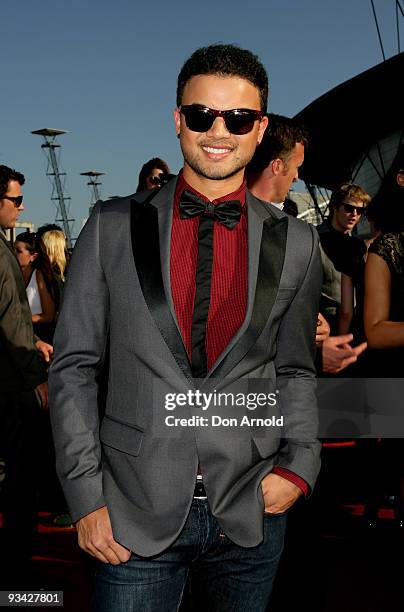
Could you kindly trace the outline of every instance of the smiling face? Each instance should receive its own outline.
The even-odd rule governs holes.
[[[174,114],[176,131],[179,136],[184,159],[184,177],[187,182],[203,193],[208,189],[210,181],[221,181],[224,193],[232,192],[232,186],[238,187],[242,181],[245,167],[252,157],[258,144],[261,140],[268,121],[266,117],[256,120],[251,132],[241,135],[235,135],[229,132],[222,117],[216,117],[210,129],[205,132],[194,132],[187,127],[184,116],[177,107]],[[217,110],[246,109],[261,111],[259,91],[252,83],[240,77],[209,75],[198,75],[191,78],[185,85],[182,100],[183,105],[197,104]]]

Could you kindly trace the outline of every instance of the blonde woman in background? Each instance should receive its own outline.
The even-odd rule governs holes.
[[[54,276],[58,286],[59,293],[58,306],[59,306],[64,287],[66,270],[68,263],[66,240],[65,234],[59,226],[53,224],[50,224],[39,227],[37,234],[41,236],[44,245],[51,265]]]
[[[41,236],[44,244],[55,275],[63,282],[65,281],[65,272],[67,264],[66,249],[66,239],[62,230],[51,230],[46,232]]]
[[[72,521],[67,509],[65,498],[57,477],[55,467],[56,462],[48,413],[42,419],[41,439],[42,465],[43,497],[47,507],[51,512],[51,522],[58,527],[65,527],[72,526]],[[66,240],[64,232],[58,225],[48,224],[38,228],[37,235],[41,236],[43,245],[48,257],[57,289],[58,294],[57,298],[56,317],[59,309],[64,285],[68,259],[67,258]]]

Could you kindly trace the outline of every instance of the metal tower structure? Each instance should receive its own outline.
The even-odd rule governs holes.
[[[60,149],[61,145],[56,140],[57,136],[65,134],[67,131],[47,128],[31,131],[32,134],[44,137],[44,142],[41,146],[46,155],[48,164],[46,174],[51,178],[53,187],[51,199],[59,202],[57,203],[59,216],[56,220],[63,224],[68,249],[72,247],[71,228],[70,223],[74,224],[74,219],[68,219],[68,210],[65,202],[71,198],[64,195],[64,179],[67,173],[59,171],[59,163],[60,151],[58,157],[56,154],[56,149]]]
[[[397,52],[400,53],[401,52],[400,31],[400,15],[404,20],[404,10],[402,6],[401,7],[402,0],[395,0],[395,17],[396,23],[397,45]],[[377,15],[375,7],[374,0],[370,0],[372,10],[377,32],[380,47],[383,59],[383,61],[386,61],[386,56],[383,43],[381,32]]]
[[[92,188],[92,196],[89,211],[90,215],[95,204],[100,198],[100,191],[99,187],[103,184],[101,182],[100,177],[106,174],[98,171],[91,170],[93,171],[89,171],[80,173],[81,176],[85,176],[89,178],[87,185]]]

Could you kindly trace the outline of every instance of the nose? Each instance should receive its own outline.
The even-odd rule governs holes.
[[[231,134],[227,128],[224,119],[221,117],[216,117],[210,129],[206,133],[216,140],[220,140],[222,138],[229,138]]]

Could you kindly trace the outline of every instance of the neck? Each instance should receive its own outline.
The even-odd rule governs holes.
[[[194,189],[211,201],[218,199],[235,191],[241,186],[244,178],[244,168],[234,175],[228,178],[221,180],[217,180],[209,179],[195,173],[185,162],[183,169],[183,176],[186,182]]]
[[[28,284],[30,279],[33,272],[32,265],[31,267],[30,265],[23,268],[22,269],[22,274],[26,285]]]
[[[264,171],[263,173],[251,174],[247,176],[247,184],[248,188],[254,196],[264,201],[268,202],[272,202],[276,201],[276,195],[274,190],[270,179],[266,175]]]

